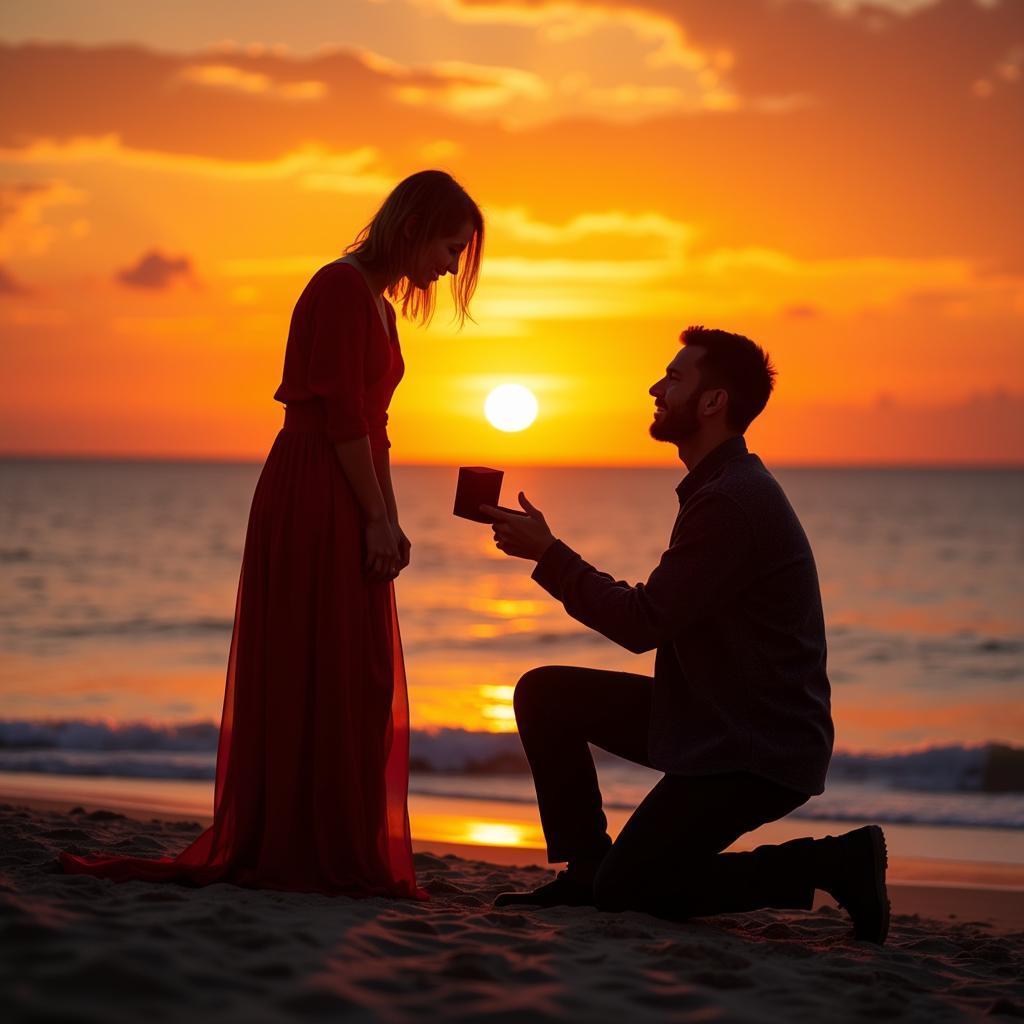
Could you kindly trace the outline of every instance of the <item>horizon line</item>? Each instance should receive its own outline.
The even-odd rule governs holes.
[[[21,452],[17,451],[0,451],[0,461],[42,461],[235,465],[262,464],[267,457],[250,457],[234,455],[213,455],[146,453]],[[883,461],[873,460],[826,461],[818,460],[772,462],[778,469],[943,470],[1024,470],[1024,458],[1018,461],[922,461],[900,460]],[[507,468],[547,469],[685,469],[680,462],[597,462],[563,461],[541,463],[516,461],[502,463]],[[394,467],[423,468],[457,468],[470,462],[400,460],[390,463]]]

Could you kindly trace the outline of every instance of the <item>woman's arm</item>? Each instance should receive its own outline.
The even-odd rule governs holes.
[[[402,566],[402,556],[389,514],[389,507],[381,488],[367,436],[352,440],[334,442],[335,451],[347,479],[355,493],[365,519],[366,553],[365,569],[375,581],[394,579]],[[389,473],[387,490],[391,491]]]
[[[350,441],[337,441],[334,445],[336,453],[347,478],[355,493],[367,522],[389,518],[387,506],[379,483],[368,438],[364,436]]]
[[[400,558],[398,566],[398,572],[407,567],[411,558],[411,543],[399,524],[399,516],[391,476],[389,448],[378,448],[373,450],[373,457],[381,487],[383,497],[387,511],[388,518],[394,529],[398,545]]]
[[[378,448],[372,450],[373,461],[386,509],[387,517],[392,524],[398,524],[399,520],[396,500],[391,477],[389,452],[389,448]]]

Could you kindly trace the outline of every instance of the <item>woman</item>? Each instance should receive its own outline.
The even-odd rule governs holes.
[[[218,751],[213,825],[174,859],[61,856],[64,870],[115,879],[173,880],[193,884],[229,882],[252,887],[365,896],[427,898],[415,882],[406,805],[408,777],[408,703],[392,581],[409,562],[410,544],[401,527],[390,475],[386,409],[404,370],[393,309],[384,294],[401,301],[403,315],[430,320],[436,280],[450,273],[457,314],[463,321],[478,275],[485,226],[477,205],[448,174],[425,170],[400,182],[342,258],[316,271],[294,307],[281,383],[274,397],[286,405],[284,426],[274,442],[254,493],[242,562]]]

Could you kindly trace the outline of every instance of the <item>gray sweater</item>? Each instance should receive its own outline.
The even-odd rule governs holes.
[[[631,586],[595,569],[560,540],[548,548],[532,577],[563,605],[571,616],[636,654],[657,648],[649,739],[650,764],[667,773],[693,775],[746,771],[808,794],[822,793],[833,742],[824,624],[817,573],[807,536],[780,486],[756,455],[748,453],[743,437],[735,437],[709,453],[677,487],[681,507],[667,549],[645,584]]]

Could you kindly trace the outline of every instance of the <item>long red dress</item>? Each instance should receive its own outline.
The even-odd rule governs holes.
[[[334,262],[317,271],[297,302],[291,322],[282,383],[274,397],[287,404],[284,426],[274,441],[254,493],[241,568],[217,759],[213,824],[176,858],[60,855],[64,870],[115,879],[167,880],[199,885],[225,881],[251,887],[350,895],[428,898],[415,881],[407,808],[409,723],[406,684],[393,583],[368,583],[363,572],[363,522],[360,507],[334,451],[333,442],[369,436],[372,449],[387,448],[387,407],[404,370],[392,306],[387,305],[389,329],[382,323],[373,297],[358,268]]]

